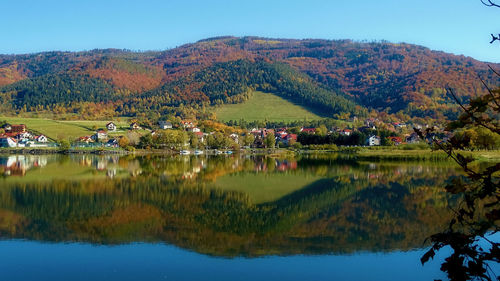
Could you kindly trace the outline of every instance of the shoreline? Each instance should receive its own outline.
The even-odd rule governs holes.
[[[359,160],[379,161],[386,160],[410,160],[433,161],[450,161],[449,157],[442,151],[431,151],[430,149],[420,150],[410,150],[392,149],[388,148],[386,149],[363,149],[355,151],[351,150],[301,150],[279,149],[248,149],[219,154],[214,150],[205,150],[203,155],[239,155],[243,154],[248,155],[265,155],[271,157],[293,156],[323,154],[336,154],[350,156]],[[122,149],[80,149],[60,150],[56,148],[0,148],[0,155],[40,155],[63,154],[63,155],[76,154],[109,155],[155,155],[174,156],[179,155],[179,151],[169,150],[152,150],[138,149],[133,151],[129,151]],[[497,150],[485,151],[461,151],[461,154],[474,157],[476,161],[487,162],[500,161],[500,151]],[[188,156],[194,156],[194,154],[189,154]]]

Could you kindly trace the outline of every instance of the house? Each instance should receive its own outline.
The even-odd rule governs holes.
[[[95,141],[99,141],[106,140],[108,137],[107,132],[103,130],[100,130],[96,132],[97,133],[93,135],[92,138]]]
[[[27,132],[15,133],[13,134],[17,134],[16,137],[18,140],[25,139],[32,139],[35,137],[32,134],[26,131]]]
[[[230,134],[229,136],[235,143],[239,143],[239,135],[235,133]]]
[[[162,129],[172,129],[173,127],[172,123],[169,121],[164,121],[162,120],[158,122],[158,124],[161,130]]]
[[[186,129],[191,132],[196,133],[197,133],[202,131],[200,129],[196,127],[194,127]]]
[[[48,138],[44,135],[43,134],[38,136],[37,137],[36,135],[35,140],[40,143],[44,143],[48,142]]]
[[[350,136],[352,134],[352,130],[348,129],[344,129],[340,131],[340,134],[346,136]]]
[[[2,126],[2,130],[3,128],[5,132],[9,132],[13,129],[12,128],[10,124],[5,124]]]
[[[114,138],[109,140],[108,141],[106,144],[107,147],[118,147],[119,145],[119,143],[117,139]]]
[[[205,140],[205,134],[202,132],[194,132],[194,135],[196,135],[201,143],[203,143]]]
[[[1,137],[0,140],[0,147],[8,148],[12,147],[16,147],[17,146],[17,142],[12,138],[8,137]]]
[[[280,129],[276,129],[276,136],[280,138],[283,138],[288,134],[286,128],[278,128]]]
[[[22,124],[18,125],[11,125],[11,130],[8,132],[15,133],[25,133],[26,131],[26,125]]]
[[[379,120],[375,118],[370,118],[366,119],[364,123],[365,123],[365,126],[370,127],[374,129],[376,128],[375,123],[379,122]]]
[[[256,137],[260,137],[262,134],[262,130],[255,128],[254,128],[249,132],[252,134]]]
[[[113,122],[110,122],[106,124],[106,127],[108,131],[115,131],[117,127],[116,126]]]
[[[297,141],[297,135],[295,134],[289,134],[284,138],[284,143],[287,145],[291,145],[289,144],[293,143]]]
[[[402,139],[399,137],[392,136],[387,138],[387,139],[393,143],[395,145],[399,145],[403,143]]]
[[[270,134],[274,136],[275,134],[275,130],[273,129],[263,129],[262,132],[262,136],[263,138],[267,137],[268,134]]]
[[[411,144],[414,143],[418,143],[420,140],[420,138],[416,132],[413,132],[411,135],[406,138],[406,142]]]
[[[300,132],[306,133],[309,134],[315,134],[316,130],[315,128],[306,128],[302,127],[300,130]]]
[[[132,130],[136,130],[141,129],[141,128],[137,122],[134,122],[130,124],[130,129]]]
[[[372,135],[368,137],[366,141],[366,144],[370,146],[379,146],[380,144],[380,137],[379,137],[375,135]]]
[[[372,126],[361,126],[363,127],[359,127],[358,130],[359,131],[364,133],[371,130],[376,130],[375,126],[371,127]]]
[[[405,123],[395,122],[391,124],[396,128],[406,128],[407,126]]]
[[[77,139],[79,140],[76,141],[83,143],[89,143],[94,142],[93,138],[90,136],[83,136]]]
[[[195,125],[192,121],[185,120],[187,121],[181,121],[181,126],[186,129],[192,128],[196,126]]]

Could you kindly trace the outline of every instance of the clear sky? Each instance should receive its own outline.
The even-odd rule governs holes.
[[[479,0],[332,0],[328,1],[316,0],[251,0],[247,1],[229,0],[67,0],[0,0],[2,25],[0,32],[0,54],[27,53],[53,50],[76,51],[100,48],[122,48],[134,50],[163,50],[209,37],[225,35],[243,36],[247,35],[280,38],[304,38],[374,40],[386,40],[397,43],[404,42],[422,45],[432,49],[470,56],[483,61],[500,62],[500,41],[490,45],[491,33],[500,34],[500,9],[483,6]]]

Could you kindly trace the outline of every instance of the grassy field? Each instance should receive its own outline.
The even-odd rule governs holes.
[[[109,121],[86,121],[82,120],[74,121],[63,121],[39,118],[2,117],[0,117],[0,120],[5,120],[11,124],[25,124],[28,128],[28,130],[43,134],[53,140],[64,139],[68,139],[73,140],[79,137],[87,135],[91,135],[95,133],[95,128],[105,128],[105,126]],[[116,132],[110,132],[110,136],[122,135],[126,133],[129,125],[127,121],[113,121],[118,127]]]
[[[228,175],[218,178],[214,186],[223,190],[232,191],[238,191],[248,194],[252,203],[257,204],[274,201],[288,194],[301,189],[310,184],[320,179],[322,177],[298,173],[274,173],[270,174],[258,173],[252,174],[247,173],[243,174],[234,174]]]
[[[288,122],[297,120],[301,121],[306,120],[314,120],[321,119],[321,117],[298,105],[292,103],[282,98],[272,94],[256,91],[248,101],[238,104],[226,104],[216,108],[215,112],[218,120],[222,121],[237,120],[243,119],[247,121],[256,121],[260,120],[277,121],[283,121]]]

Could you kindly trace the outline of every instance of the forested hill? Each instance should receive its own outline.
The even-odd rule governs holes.
[[[118,115],[133,115],[149,113],[166,114],[186,105],[200,106],[211,104],[242,102],[253,89],[268,91],[313,109],[324,116],[346,116],[346,113],[363,115],[370,111],[391,113],[409,117],[429,117],[440,119],[456,114],[456,105],[446,94],[446,88],[451,87],[464,100],[471,96],[486,93],[479,76],[491,85],[498,85],[500,81],[489,69],[487,64],[470,58],[433,51],[421,46],[383,42],[373,43],[361,43],[348,40],[296,40],[249,37],[220,37],[200,41],[161,52],[135,52],[111,49],[82,52],[50,52],[22,55],[0,55],[0,108],[5,112],[55,111],[61,113],[68,111],[75,113],[92,110]],[[499,64],[490,64],[493,68],[500,69]]]

